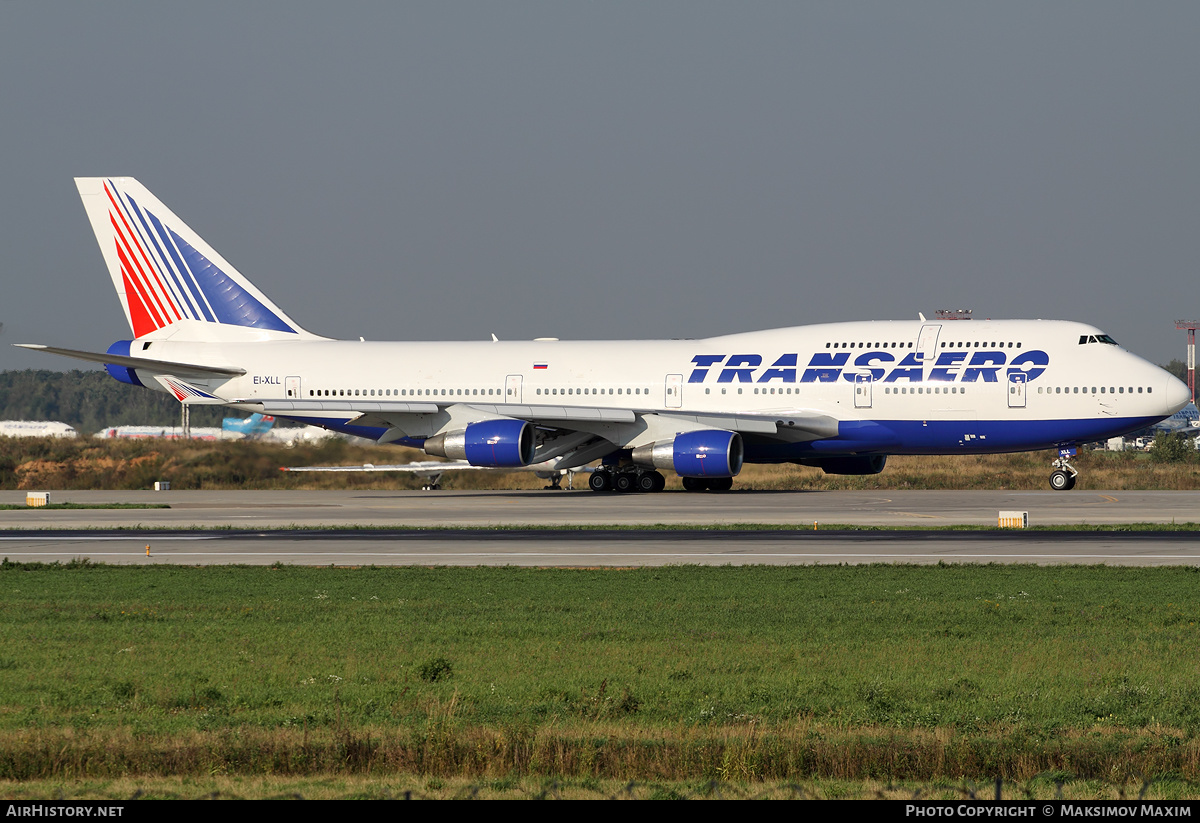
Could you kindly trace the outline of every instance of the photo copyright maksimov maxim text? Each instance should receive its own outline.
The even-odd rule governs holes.
[[[8,804],[6,811],[6,817],[121,817],[125,809],[121,806],[87,806],[64,804]]]
[[[1039,817],[1089,818],[1094,817],[1192,817],[1192,807],[1188,805],[1177,805],[1134,803],[1118,805],[1099,805],[1067,803],[1060,805],[1045,804],[1013,805],[961,804],[953,806],[936,806],[917,804],[905,804],[905,816],[920,817],[965,817],[988,818]]]

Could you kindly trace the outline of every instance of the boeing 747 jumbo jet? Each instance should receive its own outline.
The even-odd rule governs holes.
[[[539,463],[563,470],[602,460],[588,481],[594,491],[659,491],[665,486],[664,470],[677,473],[689,491],[730,489],[744,462],[802,464],[836,474],[878,474],[891,454],[975,454],[1057,449],[1049,484],[1060,491],[1074,487],[1077,471],[1068,463],[1078,445],[1141,429],[1181,409],[1190,398],[1186,384],[1124,349],[1100,329],[1077,322],[1032,320],[844,322],[752,332],[703,339],[666,341],[374,342],[333,340],[309,332],[296,323],[134,178],[80,178],[75,181],[133,334],[100,353],[25,344],[31,348],[105,364],[109,374],[120,381],[171,393],[183,403],[218,405],[285,418],[488,467],[513,468]]]

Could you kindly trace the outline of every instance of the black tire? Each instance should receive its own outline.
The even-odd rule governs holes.
[[[652,473],[645,473],[638,475],[636,483],[637,491],[644,493],[650,493],[656,491],[656,482]]]
[[[706,490],[708,487],[708,482],[705,478],[689,477],[682,477],[682,484],[685,491],[693,492]]]
[[[1061,470],[1056,470],[1050,475],[1049,482],[1052,489],[1058,491],[1063,491],[1070,490],[1074,484],[1074,479],[1068,472]]]
[[[606,492],[611,491],[613,487],[611,475],[605,471],[595,471],[589,476],[588,483],[590,489],[596,492]]]
[[[1076,483],[1077,477],[1076,475],[1071,475],[1069,483],[1066,490],[1071,490],[1075,487]]]
[[[613,479],[613,489],[619,493],[627,493],[635,490],[635,478],[628,473],[619,473]]]
[[[731,490],[733,483],[733,478],[729,477],[730,478],[713,478],[708,481],[708,486],[709,490],[722,492]]]
[[[666,479],[661,473],[655,471],[648,474],[653,478],[654,486],[651,491],[656,492],[660,492],[665,489]]]

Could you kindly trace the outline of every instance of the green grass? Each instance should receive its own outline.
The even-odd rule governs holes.
[[[1200,569],[1185,568],[896,566],[669,568],[620,570],[101,566],[81,561],[65,565],[3,563],[0,574],[0,778],[96,777],[135,774],[221,774],[408,773],[450,776],[557,775],[717,780],[1031,778],[1046,772],[1122,785],[1141,777],[1200,780],[1200,684],[1196,683]]]

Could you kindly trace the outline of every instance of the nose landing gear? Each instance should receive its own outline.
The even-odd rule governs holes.
[[[1058,491],[1066,491],[1075,488],[1078,471],[1069,463],[1068,458],[1076,454],[1076,448],[1060,448],[1059,457],[1052,462],[1054,469],[1049,478],[1049,482],[1052,489]]]

